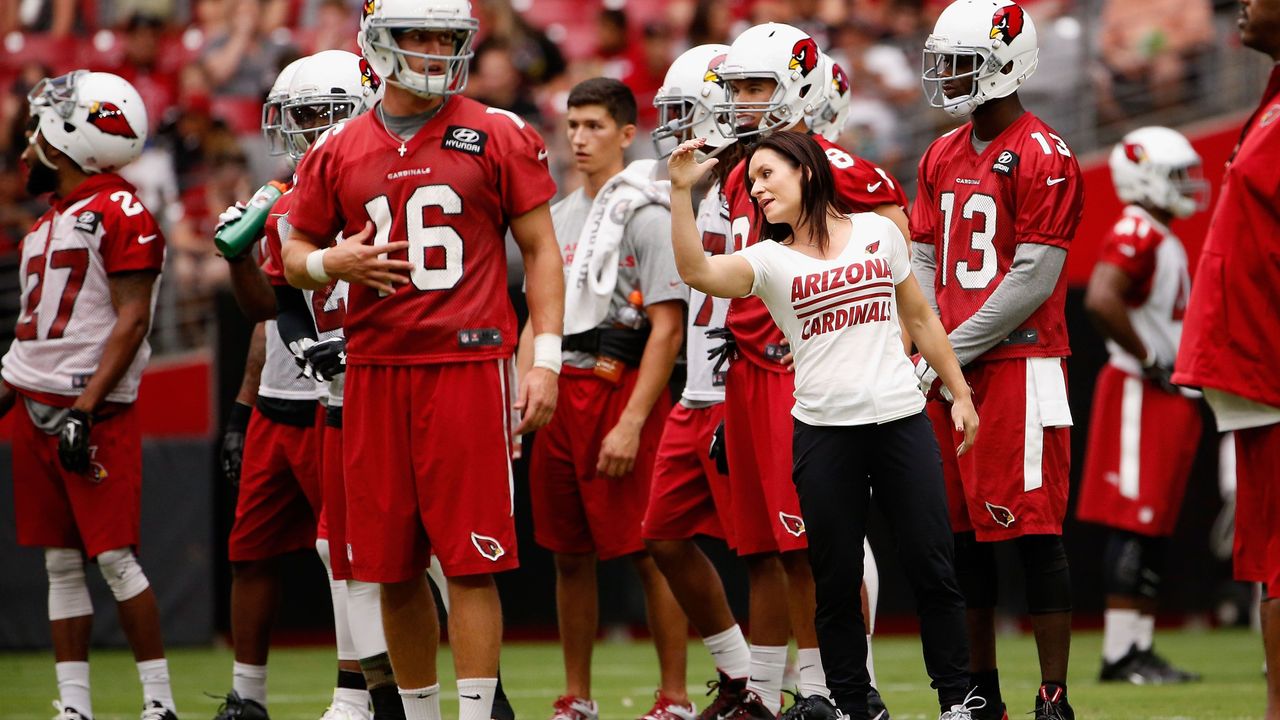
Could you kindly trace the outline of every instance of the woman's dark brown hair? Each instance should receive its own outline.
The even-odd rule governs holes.
[[[828,159],[821,146],[809,134],[795,131],[774,132],[763,139],[748,152],[745,159],[747,169],[755,154],[763,149],[769,149],[781,156],[793,167],[801,169],[801,204],[799,222],[810,225],[820,252],[825,254],[829,243],[827,224],[822,219],[847,215],[852,211],[837,194],[834,177]],[[751,193],[753,183],[749,172],[744,172],[743,179],[755,213],[755,221],[760,228],[760,237],[786,244],[795,240],[791,226],[784,223],[769,223]]]

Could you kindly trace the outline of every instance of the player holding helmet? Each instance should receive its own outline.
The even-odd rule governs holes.
[[[966,597],[970,633],[972,684],[988,704],[974,716],[1000,718],[1005,714],[996,669],[994,618],[997,582],[993,541],[1014,540],[1026,571],[1026,594],[1039,650],[1042,683],[1036,699],[1036,718],[1072,718],[1065,687],[1070,639],[1071,583],[1060,533],[1067,505],[1070,413],[1066,395],[1064,357],[1069,353],[1063,309],[1066,281],[1061,269],[1082,212],[1083,194],[1078,165],[1066,143],[1040,119],[1023,109],[1016,90],[1037,66],[1035,24],[1021,6],[1008,0],[957,0],[942,12],[925,46],[923,82],[930,104],[969,122],[935,140],[919,163],[919,189],[911,220],[914,270],[933,301],[973,390],[985,429],[982,442],[962,458],[943,452],[952,522],[956,535],[956,570]],[[941,447],[956,445],[944,402],[932,402],[929,409]],[[933,395],[937,374],[921,359],[916,364],[922,390]]]

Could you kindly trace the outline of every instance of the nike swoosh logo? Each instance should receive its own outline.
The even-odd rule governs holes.
[[[150,235],[140,235],[138,238],[138,243],[144,245],[149,243],[153,240],[159,235],[155,234],[152,234]]]
[[[867,192],[874,192],[880,188],[884,181],[880,181],[873,184],[867,184]]]
[[[1066,177],[1058,178],[1053,178],[1051,177],[1047,179],[1046,184],[1049,186],[1053,186],[1066,180]]]
[[[477,701],[481,700],[481,695],[477,694],[473,695],[460,694],[460,697],[464,699],[473,700]]]

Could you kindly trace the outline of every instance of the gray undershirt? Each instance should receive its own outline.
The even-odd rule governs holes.
[[[989,147],[993,141],[984,141],[979,139],[975,134],[971,133],[971,143],[977,153],[981,154]]]
[[[1064,266],[1067,253],[1065,249],[1037,243],[1021,243],[1017,247],[1010,270],[978,311],[950,332],[948,338],[962,366],[968,365],[1020,327],[1053,293]],[[935,246],[917,241],[912,248],[912,269],[930,306],[938,313],[935,291],[936,262]]]
[[[447,103],[447,98],[445,102],[431,110],[421,113],[405,116],[394,115],[388,112],[379,104],[377,111],[386,129],[403,141],[408,141],[432,118],[442,110]]]

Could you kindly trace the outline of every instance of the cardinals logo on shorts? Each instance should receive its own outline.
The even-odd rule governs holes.
[[[792,49],[792,57],[788,66],[790,70],[800,70],[802,75],[807,75],[815,69],[818,61],[818,49],[815,41],[808,36],[795,43]]]
[[[361,75],[361,84],[376,93],[382,83],[381,79],[372,68],[366,59],[361,57],[359,64]]]
[[[714,57],[709,63],[706,71],[704,75],[704,82],[712,82],[723,86],[724,82],[719,73],[718,70],[726,58],[726,54],[721,54]]]
[[[1004,44],[1008,45],[1023,32],[1025,24],[1025,17],[1023,9],[1018,4],[1012,4],[997,9],[992,18],[992,29],[990,35],[991,39],[1000,38]]]
[[[833,71],[832,82],[833,88],[838,95],[844,95],[848,93],[850,88],[849,80],[843,68],[838,64],[834,64]]]
[[[788,514],[780,511],[779,516],[780,521],[787,532],[796,537],[799,537],[805,533],[805,524],[803,519],[797,516]]]
[[[995,505],[989,502],[985,502],[985,506],[988,511],[996,522],[1003,527],[1007,528],[1012,526],[1016,519],[1013,513],[1006,507]]]
[[[109,134],[131,139],[136,139],[137,135],[129,124],[122,110],[114,104],[109,102],[96,101],[91,104],[87,121],[103,132]]]
[[[500,558],[505,555],[505,550],[497,540],[491,537],[485,536],[472,532],[470,536],[471,541],[481,555],[487,559],[495,562]]]

